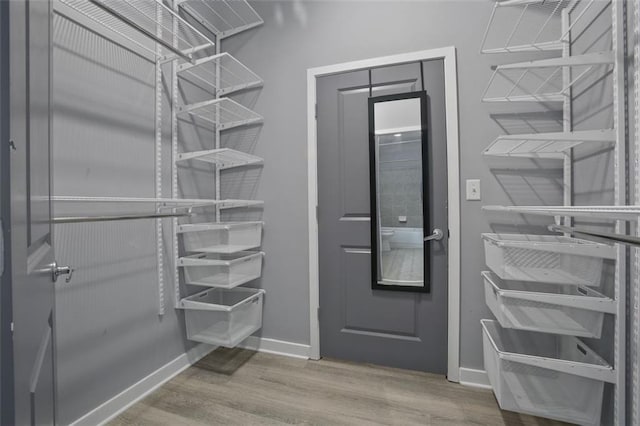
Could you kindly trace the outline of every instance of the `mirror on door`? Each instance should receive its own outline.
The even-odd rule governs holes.
[[[427,187],[427,126],[426,91],[369,98],[370,177],[371,207],[371,232],[372,288],[377,289],[429,292],[429,241],[424,239],[432,234],[423,230],[429,225],[428,210],[424,200],[428,200]]]

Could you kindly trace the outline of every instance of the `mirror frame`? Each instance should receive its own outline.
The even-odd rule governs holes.
[[[374,97],[369,97],[368,102],[369,132],[369,159],[370,193],[371,255],[371,275],[372,289],[421,293],[431,293],[430,274],[431,270],[430,259],[430,241],[423,241],[423,286],[384,285],[378,282],[379,255],[378,250],[379,237],[378,232],[377,193],[376,162],[375,107],[376,103],[416,98],[420,98],[421,116],[421,128],[422,176],[422,191],[423,239],[426,229],[430,229],[429,205],[428,201],[429,175],[428,161],[429,155],[427,95],[426,91],[413,91],[404,93]]]

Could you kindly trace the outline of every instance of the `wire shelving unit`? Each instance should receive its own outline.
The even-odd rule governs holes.
[[[579,0],[504,0],[496,1],[484,34],[481,46],[481,53],[490,54],[528,52],[556,52],[560,54],[569,41],[570,32],[576,24],[582,21],[588,10],[598,7],[598,0],[583,0],[586,4],[578,16],[573,19],[571,24],[565,27],[560,25],[562,11],[571,10],[578,4]],[[505,38],[503,28],[511,28]]]
[[[217,149],[200,151],[178,154],[178,159],[175,161],[182,162],[192,160],[202,161],[216,165],[220,170],[224,170],[237,167],[263,164],[264,160],[260,157],[228,148]]]
[[[636,221],[640,215],[640,206],[494,206],[489,205],[481,207],[486,212],[508,213],[525,214],[542,216],[559,217],[588,218],[607,220],[632,221]]]
[[[178,65],[178,76],[190,82],[217,97],[225,96],[238,91],[259,87],[263,85],[263,80],[256,74],[229,53],[224,52],[216,55],[195,60],[193,63],[188,62]],[[220,75],[218,79],[218,71]]]
[[[613,52],[600,52],[581,55],[524,62],[497,66],[489,81],[483,96],[483,102],[563,102],[569,95],[570,89],[589,74],[600,67],[613,65],[614,61]],[[570,68],[577,75],[567,80],[563,72],[564,68]]]
[[[173,4],[173,12],[193,19],[206,30],[215,35],[215,54],[187,62],[174,59],[171,64],[172,138],[172,198],[180,198],[177,168],[190,166],[193,162],[204,162],[214,165],[215,198],[219,202],[215,206],[215,221],[206,223],[179,223],[177,218],[173,218],[172,255],[174,275],[174,308],[184,310],[188,339],[218,345],[234,346],[261,327],[262,296],[264,290],[234,288],[261,276],[263,252],[250,252],[261,246],[262,222],[222,222],[222,210],[230,208],[263,206],[263,201],[235,200],[223,200],[221,188],[222,171],[232,168],[262,165],[263,159],[251,154],[221,146],[221,131],[261,123],[262,116],[226,96],[239,91],[260,88],[263,84],[262,79],[230,54],[221,52],[220,43],[222,39],[261,25],[263,21],[246,0],[176,0]],[[178,153],[178,125],[199,125],[202,121],[213,126],[214,134],[209,149]],[[205,94],[205,100],[197,103],[185,103],[181,96],[180,84],[189,84]],[[218,287],[183,297],[181,283],[186,286]],[[227,299],[241,297],[234,306],[224,306]],[[181,251],[197,254],[185,257],[180,256]],[[231,323],[237,322],[248,326],[241,329]],[[162,91],[161,80],[156,89]]]
[[[636,244],[624,232],[627,223],[638,223],[640,216],[640,205],[627,205],[625,184],[626,151],[625,142],[624,45],[624,7],[621,1],[569,0],[552,1],[532,0],[497,0],[480,48],[483,53],[502,53],[555,51],[562,56],[496,66],[482,97],[483,102],[527,102],[540,104],[547,108],[555,103],[563,112],[563,132],[507,135],[498,136],[482,153],[489,157],[563,159],[564,195],[564,206],[483,206],[483,210],[491,212],[544,216],[554,218],[555,224],[549,227],[549,231],[565,233],[566,241],[585,242],[570,235],[609,243],[615,264],[611,300],[607,315],[614,316],[613,356],[608,377],[603,381],[613,383],[613,419],[604,420],[617,425],[626,425],[625,398],[625,376],[626,244]],[[579,146],[610,147],[613,152],[614,176],[614,205],[587,206],[572,206],[573,149]],[[612,75],[613,111],[613,128],[582,131],[574,131],[572,127],[572,91],[597,71]],[[612,51],[571,55],[572,32],[578,24],[588,27],[591,21],[588,15],[601,16],[609,7],[611,16]],[[524,271],[531,271],[530,279],[544,285],[545,265],[553,267],[559,259],[555,253],[564,250],[559,246],[548,252],[534,244],[526,251],[513,251],[505,254],[503,268],[508,271],[519,263]],[[571,415],[548,405],[538,406],[534,403],[528,408],[538,415],[568,421],[581,422],[578,410]],[[574,219],[590,219],[612,223],[616,233],[583,230],[572,226]],[[512,18],[513,26],[506,39],[491,35],[501,21],[505,25],[504,16]],[[541,390],[526,387],[537,385],[532,382],[519,389],[525,398]],[[548,311],[531,306],[528,315],[540,315],[540,320],[544,322]],[[591,421],[599,422],[600,410],[596,410]],[[541,295],[533,288],[530,292],[532,300]],[[511,402],[510,409],[522,409],[517,402]],[[500,374],[494,371],[489,377],[495,381]],[[572,374],[570,369],[555,369],[559,372]],[[567,250],[564,256],[573,256],[574,250]],[[592,402],[601,402],[601,395]],[[587,263],[579,269],[585,270]],[[553,403],[564,404],[558,400]]]
[[[258,200],[249,200],[227,199],[218,200],[210,199],[184,199],[132,197],[103,197],[81,196],[54,196],[50,197],[57,210],[65,212],[65,216],[55,217],[61,221],[70,214],[100,215],[106,212],[113,214],[126,214],[177,211],[187,211],[197,208],[215,207],[225,209],[258,206],[264,203]]]
[[[190,61],[194,53],[213,46],[213,42],[201,32],[188,23],[172,10],[163,4],[162,0],[58,0],[63,4],[67,6],[91,20],[125,38],[150,55],[160,58],[175,55]]]
[[[260,122],[262,117],[234,100],[222,97],[238,91],[261,87],[262,79],[231,55],[220,51],[220,40],[261,25],[263,21],[246,0],[176,0],[172,2],[161,0],[59,0],[56,6],[57,12],[95,24],[114,40],[155,60],[155,197],[109,197],[55,196],[52,201],[61,215],[54,219],[54,223],[72,223],[114,220],[155,219],[158,284],[158,314],[165,314],[164,281],[165,250],[164,243],[164,219],[171,218],[171,243],[173,258],[175,308],[185,308],[181,302],[179,262],[178,218],[191,219],[195,208],[213,208],[217,222],[204,227],[206,231],[252,228],[255,234],[258,226],[261,234],[262,224],[220,224],[221,212],[226,209],[262,207],[263,201],[228,199],[221,197],[220,172],[229,168],[262,164],[262,158],[220,146],[220,131]],[[208,302],[201,301],[193,311],[185,313],[187,321],[187,333],[202,309],[225,312],[235,321],[251,320],[251,333],[261,327],[262,297],[263,291],[248,290],[234,293],[243,296],[234,307],[225,306],[220,292],[208,294]],[[187,199],[181,197],[178,188],[176,162],[203,161],[215,165],[215,199]],[[210,150],[178,154],[178,115],[196,117],[215,125],[215,139]],[[163,139],[164,66],[170,62],[171,134],[171,196],[163,196]],[[178,80],[186,81],[207,93],[207,101],[186,105],[180,102]],[[215,324],[203,332],[211,344],[221,332],[230,333],[234,330],[217,330],[225,324],[219,316]],[[214,247],[220,255],[232,255],[245,244],[226,243]],[[261,272],[262,255],[250,255],[254,268]],[[253,303],[250,310],[243,309],[233,314],[233,310],[250,299]],[[236,333],[230,341],[236,343],[249,336]],[[198,24],[213,34],[213,41],[198,29]],[[239,265],[245,260],[240,258],[220,263]],[[241,243],[246,236],[234,230]],[[191,25],[187,20],[192,18],[198,22]]]
[[[216,1],[202,0],[178,0],[180,8],[197,20],[203,27],[215,34],[218,41],[242,32],[262,25],[264,22],[257,12],[245,0],[220,0]]]
[[[536,158],[564,159],[568,151],[575,147],[585,144],[613,144],[616,140],[616,136],[614,130],[595,130],[589,131],[564,132],[505,135],[498,136],[483,152],[485,156],[508,157]]]
[[[178,107],[179,114],[182,115],[188,114],[215,125],[220,130],[225,130],[237,127],[261,122],[263,117],[248,108],[229,98],[219,98]]]

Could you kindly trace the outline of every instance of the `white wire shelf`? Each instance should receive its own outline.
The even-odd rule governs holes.
[[[261,122],[263,117],[251,110],[228,98],[220,98],[183,106],[178,108],[178,113],[183,114],[187,113],[202,119],[218,126],[220,130],[225,130],[240,126]]]
[[[483,102],[563,102],[574,85],[596,69],[607,66],[613,66],[614,62],[613,52],[599,52],[580,55],[517,63],[497,66],[491,77],[483,95]],[[562,71],[564,67],[572,67],[572,71],[576,76],[566,83],[563,80]]]
[[[178,0],[180,7],[220,39],[225,38],[250,29],[262,25],[264,21],[246,0]]]
[[[51,199],[53,203],[67,207],[66,206],[98,205],[101,210],[104,206],[111,205],[117,207],[125,206],[126,208],[139,207],[153,207],[159,210],[172,209],[186,209],[215,206],[224,209],[243,207],[258,206],[263,204],[263,201],[255,200],[244,200],[228,199],[222,200],[200,199],[180,199],[158,198],[126,197],[97,197],[75,196],[53,196]]]
[[[572,19],[571,25],[563,31],[561,27],[561,14],[564,9],[573,10],[580,0],[503,0],[496,1],[481,43],[481,52],[486,54],[528,52],[561,51],[564,45],[569,42],[569,35],[574,26],[580,22],[591,8],[598,3],[606,5],[607,2],[599,2],[595,0],[582,0],[583,5]]]
[[[249,154],[228,148],[217,149],[192,152],[178,154],[177,162],[192,160],[196,160],[214,164],[221,170],[244,166],[263,164],[264,160],[260,157]]]
[[[620,206],[505,206],[490,205],[481,207],[484,211],[493,212],[527,214],[544,216],[559,217],[565,217],[592,218],[614,220],[637,221],[640,217],[640,205]]]
[[[541,158],[552,159],[564,159],[566,151],[582,144],[587,144],[616,143],[616,136],[613,129],[601,130],[549,133],[543,133],[512,135],[502,135],[496,138],[493,143],[483,151],[483,155],[497,157]]]
[[[263,80],[256,74],[238,60],[227,52],[197,60],[192,63],[187,62],[178,66],[178,76],[209,92],[217,97],[221,97],[237,91],[263,86]]]
[[[58,0],[63,4],[130,41],[154,57],[163,57],[177,55],[189,60],[193,53],[215,45],[212,41],[163,4],[162,0]]]

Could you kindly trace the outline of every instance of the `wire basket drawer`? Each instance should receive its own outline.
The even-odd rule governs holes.
[[[601,280],[603,259],[615,259],[615,251],[612,246],[579,239],[559,236],[510,234],[481,234],[484,241],[486,264],[492,271],[502,279],[511,280],[540,282],[558,284],[565,284],[599,286]]]
[[[261,289],[241,288],[233,289],[209,289],[182,300],[182,306],[185,310],[185,319],[188,339],[194,341],[231,348],[236,346],[256,331],[260,329],[262,325],[263,296],[265,291]]]
[[[554,335],[501,328],[497,321],[482,320],[484,361],[489,380],[499,404],[502,409],[584,425],[600,425],[604,382],[614,382],[614,373],[611,366],[575,337]]]
[[[220,223],[184,224],[179,226],[178,233],[182,235],[185,251],[189,252],[210,253],[235,253],[260,247],[261,243],[263,222],[228,222]]]
[[[605,312],[613,313],[615,308],[613,300],[589,288],[581,286],[545,284],[517,281],[504,281],[491,272],[482,272],[484,283],[486,303],[502,327],[556,334],[594,338],[600,338]]]
[[[263,252],[240,252],[231,254],[217,254],[205,253],[179,258],[179,265],[183,270],[186,284],[223,288],[233,288],[261,277]]]

